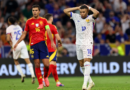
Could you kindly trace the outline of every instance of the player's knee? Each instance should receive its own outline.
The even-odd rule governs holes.
[[[84,62],[90,62],[92,60],[90,58],[86,58],[85,57]]]
[[[49,68],[49,63],[45,63],[47,64],[44,64],[44,67]]]
[[[40,67],[40,63],[35,63],[35,67],[38,68]]]

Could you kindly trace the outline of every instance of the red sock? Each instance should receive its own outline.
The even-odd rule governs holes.
[[[39,83],[39,85],[43,83],[42,81],[42,77],[40,67],[39,68],[35,68],[35,72],[37,77],[37,79]]]
[[[50,64],[48,73],[47,77],[49,77],[50,76],[52,69]]]
[[[50,68],[53,76],[56,82],[60,81],[59,80],[56,68],[57,66],[51,64],[49,68]]]
[[[49,72],[49,68],[44,67],[44,78],[46,78],[47,77]]]

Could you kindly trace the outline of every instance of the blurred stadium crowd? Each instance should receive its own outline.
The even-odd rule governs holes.
[[[103,44],[116,43],[117,47],[122,43],[126,44],[130,44],[130,0],[0,0],[0,47],[8,45],[7,41],[6,40],[6,27],[8,26],[7,21],[7,20],[9,16],[13,16],[17,18],[18,22],[23,29],[24,31],[25,24],[28,18],[32,17],[32,11],[31,9],[32,5],[37,4],[39,4],[41,8],[40,12],[41,10],[40,16],[44,16],[46,13],[50,13],[53,14],[54,19],[54,23],[57,27],[59,33],[62,39],[64,48],[59,48],[59,52],[58,56],[62,57],[63,56],[67,56],[65,57],[77,55],[74,53],[69,54],[69,53],[70,48],[72,52],[75,50],[75,46],[74,46],[76,39],[76,35],[74,23],[70,18],[63,13],[63,10],[66,8],[79,6],[83,4],[87,4],[95,8],[100,12],[99,16],[96,20],[95,23],[95,27],[93,31],[94,35],[93,34],[94,40],[94,44]],[[111,53],[114,52],[119,52],[120,48],[113,48],[112,50],[111,48]],[[94,55],[98,55],[100,51],[96,48],[94,52]],[[28,48],[28,40],[29,42],[28,35],[25,39],[27,46]],[[74,11],[77,13],[79,13],[79,11]],[[9,55],[10,57],[10,52],[12,51],[9,51]],[[72,46],[67,46],[67,45],[71,45]],[[69,49],[66,48],[69,47]],[[123,55],[125,54],[120,54]]]

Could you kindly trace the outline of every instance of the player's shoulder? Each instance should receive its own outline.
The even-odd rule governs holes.
[[[52,24],[55,29],[57,29],[57,27],[56,26]]]
[[[31,21],[32,20],[33,20],[32,16],[31,18],[27,19],[27,22]]]
[[[46,18],[42,17],[39,18],[42,20],[46,20]]]
[[[11,25],[7,27],[6,30],[11,29],[15,26],[13,25]]]

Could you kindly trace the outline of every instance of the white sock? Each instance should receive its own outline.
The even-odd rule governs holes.
[[[84,71],[84,84],[82,85],[87,85],[88,81],[89,81],[90,73],[90,62],[85,62],[84,65],[85,70]]]
[[[89,78],[89,83],[92,83],[93,82],[91,78],[91,75]]]
[[[21,65],[16,65],[16,67],[18,71],[21,75],[21,76],[25,76],[24,75],[20,66]]]
[[[83,67],[85,66],[81,67],[83,74],[84,76],[84,70],[86,69]]]
[[[31,77],[35,77],[35,76],[32,63],[29,63],[28,65],[31,75]]]

